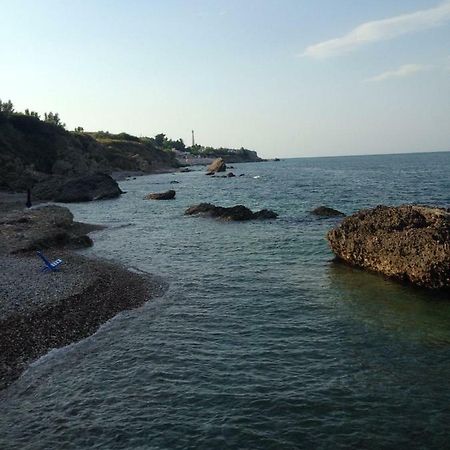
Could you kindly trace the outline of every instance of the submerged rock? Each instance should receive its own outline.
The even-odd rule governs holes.
[[[167,200],[174,199],[176,194],[176,190],[168,190],[168,191],[161,193],[151,193],[145,196],[144,199],[163,200]]]
[[[327,236],[331,249],[340,260],[355,266],[378,272],[390,277],[424,287],[433,289],[450,288],[450,211],[446,209],[421,206],[402,205],[397,207],[379,206],[373,209],[364,210],[344,219],[340,225],[329,232]]]
[[[225,172],[226,170],[226,166],[225,161],[221,158],[216,158],[207,168],[207,174],[212,174],[218,172]]]
[[[325,206],[321,206],[311,211],[312,214],[323,217],[332,217],[345,216],[345,214],[339,211],[329,207]]]
[[[258,219],[274,219],[278,217],[278,214],[270,210],[264,209],[254,213],[248,208],[242,205],[238,205],[231,207],[222,207],[207,203],[201,203],[201,204],[190,206],[185,212],[186,215],[195,215],[197,214],[210,217],[218,218],[229,221],[244,221]]]

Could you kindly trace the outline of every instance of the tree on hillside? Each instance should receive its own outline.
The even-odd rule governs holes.
[[[77,127],[73,130],[77,133],[82,133],[84,132],[84,128],[80,126]]]
[[[167,140],[166,136],[164,133],[160,133],[160,134],[155,135],[154,140],[156,145],[162,148]]]
[[[66,125],[61,120],[58,113],[54,113],[50,112],[48,113],[44,113],[44,121],[51,124],[58,126],[62,128],[65,128]]]
[[[25,109],[24,113],[26,114],[24,115],[35,117],[38,119],[40,119],[40,115],[35,111],[31,111],[27,108],[28,109]]]
[[[6,102],[2,102],[0,98],[0,112],[1,112],[7,115],[14,113],[14,108],[13,104],[10,99]]]
[[[173,140],[168,140],[168,147],[171,147],[169,148],[174,149],[180,151],[185,151],[186,147],[182,139],[181,138],[175,141]]]

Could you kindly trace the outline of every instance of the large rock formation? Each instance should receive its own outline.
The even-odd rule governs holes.
[[[0,218],[0,254],[11,254],[57,247],[64,247],[75,248],[84,247],[92,245],[92,241],[87,235],[88,232],[102,227],[92,225],[82,224],[73,221],[73,214],[66,208],[54,205],[23,211],[13,211]]]
[[[207,172],[208,174],[212,174],[218,172],[225,172],[226,170],[226,166],[225,161],[221,158],[216,158],[207,168]]]
[[[450,288],[450,210],[421,206],[414,206],[404,205],[396,207],[379,206],[373,209],[363,210],[349,217],[345,218],[339,226],[329,232],[327,236],[331,249],[339,259],[350,264],[381,273],[387,276],[412,283],[416,285],[433,289]]]
[[[110,175],[99,173],[71,179],[67,180],[59,177],[54,177],[46,181],[37,184],[33,190],[33,195],[40,199],[51,200],[64,203],[90,201],[115,198],[123,194],[117,183]]]
[[[168,190],[168,191],[160,193],[151,193],[145,196],[144,199],[161,200],[167,200],[174,199],[176,194],[176,190]]]
[[[198,214],[204,216],[218,218],[229,221],[242,221],[258,219],[274,219],[278,217],[278,214],[270,210],[264,209],[254,213],[248,208],[242,205],[238,205],[231,207],[221,207],[206,203],[203,203],[189,207],[185,212],[186,215],[194,215]]]
[[[100,173],[90,175],[70,180],[63,184],[58,194],[55,198],[55,201],[67,203],[71,202],[90,201],[116,198],[122,194],[122,193],[116,181],[111,176]]]

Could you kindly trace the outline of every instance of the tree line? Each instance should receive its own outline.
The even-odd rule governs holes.
[[[31,111],[27,108],[23,113],[16,111],[13,104],[11,100],[3,102],[0,98],[0,113],[6,116],[15,115],[13,114],[20,115],[24,115],[34,117],[39,120],[42,120],[40,115],[35,111]],[[60,117],[58,113],[49,112],[45,112],[43,121],[65,129],[66,124],[62,122]]]

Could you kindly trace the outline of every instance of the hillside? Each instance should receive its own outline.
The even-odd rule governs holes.
[[[4,190],[20,192],[44,182],[47,186],[53,186],[55,182],[62,181],[82,175],[87,175],[99,172],[110,174],[114,172],[130,172],[153,173],[171,170],[187,163],[194,163],[213,158],[221,157],[227,162],[248,162],[261,161],[256,152],[242,148],[234,149],[205,147],[197,145],[187,148],[181,139],[173,140],[160,133],[153,138],[132,136],[126,133],[113,134],[108,132],[85,132],[81,127],[71,132],[66,130],[57,113],[45,113],[43,121],[36,112],[26,110],[24,113],[15,112],[11,101],[0,103],[0,190]]]
[[[61,126],[43,121],[33,115],[19,114],[6,114],[0,112],[0,189],[18,191],[22,191],[52,176],[69,177],[97,172],[110,173],[116,171],[141,171],[147,173],[169,170],[178,166],[174,153],[158,147],[151,139],[145,138],[140,139],[123,133],[118,135],[102,133],[108,137],[97,138],[96,133],[68,132]]]

